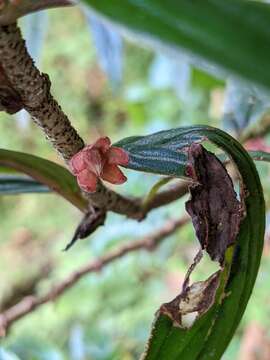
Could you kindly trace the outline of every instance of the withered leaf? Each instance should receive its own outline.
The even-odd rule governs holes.
[[[189,161],[188,168],[188,172],[192,177],[195,183],[189,187],[191,196],[190,200],[186,203],[186,209],[191,217],[196,233],[201,245],[202,249],[206,249],[212,260],[219,261],[222,265],[226,249],[235,242],[236,237],[238,233],[242,216],[241,205],[234,190],[232,181],[225,168],[215,155],[203,148],[202,145],[193,143],[190,147],[188,153]]]
[[[182,327],[186,327],[183,323],[183,316],[190,314],[195,314],[195,319],[200,316],[204,314],[213,304],[215,300],[216,291],[219,285],[220,279],[220,270],[210,276],[207,280],[193,283],[191,286],[186,287],[175,299],[168,303],[163,304],[160,309],[160,312],[170,317],[174,322],[174,324]]]
[[[23,103],[21,98],[18,93],[14,90],[7,78],[4,71],[0,63],[0,111],[4,111],[10,114],[13,114],[19,111],[23,108]]]
[[[179,309],[182,315],[192,312],[196,311],[200,315],[207,311],[211,306],[213,304],[217,288],[219,284],[219,278],[220,270],[209,277],[206,281],[202,281],[196,282],[190,286],[181,294],[179,304]]]
[[[74,234],[72,239],[67,245],[64,250],[65,251],[69,250],[75,243],[78,239],[83,239],[90,235],[92,233],[100,226],[104,224],[106,217],[106,211],[105,213],[102,209],[96,208],[92,208],[86,213],[77,228]]]

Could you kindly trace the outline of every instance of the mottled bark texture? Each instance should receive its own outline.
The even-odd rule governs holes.
[[[19,111],[23,108],[23,105],[22,100],[18,93],[13,89],[5,74],[5,73],[0,63],[0,111],[4,111],[10,114],[13,114]]]
[[[218,288],[220,281],[220,271],[217,272],[210,276],[207,280],[203,281],[196,282],[189,286],[185,289],[174,299],[171,302],[163,304],[160,309],[160,313],[167,315],[174,323],[174,325],[179,327],[186,328],[191,327],[195,320],[200,317],[209,310],[214,303],[215,299],[216,292]],[[189,314],[194,314],[194,320],[188,324],[184,324],[183,317]]]
[[[24,107],[43,131],[46,136],[65,161],[69,161],[74,155],[84,147],[84,142],[73,127],[58,103],[54,99],[50,92],[50,81],[48,76],[39,72],[27,51],[19,29],[15,23],[7,26],[0,26],[0,63],[7,79],[22,101]],[[140,204],[136,201],[121,196],[105,187],[99,182],[96,193],[86,195],[90,202],[96,206],[105,210],[109,210],[126,215],[132,218],[140,218],[142,217]]]
[[[50,92],[50,81],[47,75],[40,73],[34,64],[32,59],[27,52],[25,45],[25,41],[22,39],[20,30],[14,23],[13,25],[3,26],[0,29],[0,58],[1,64],[9,81],[20,96],[25,108],[33,118],[35,122],[39,125],[57,150],[65,160],[69,160],[72,156],[84,147],[84,143],[70,123],[67,117],[63,112],[61,108],[53,98]]]
[[[1,313],[0,314],[0,338],[5,336],[11,325],[21,318],[37,309],[44,304],[55,300],[62,295],[79,281],[86,275],[95,272],[99,272],[106,266],[118,259],[123,257],[128,254],[140,250],[153,251],[158,245],[176,231],[185,225],[188,221],[188,217],[184,217],[176,220],[170,220],[165,223],[162,228],[159,229],[145,237],[134,241],[125,243],[121,246],[108,252],[102,257],[98,258],[76,270],[59,283],[54,285],[47,293],[40,297],[35,295],[25,297],[15,305]]]

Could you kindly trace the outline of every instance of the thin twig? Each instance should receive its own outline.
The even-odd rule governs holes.
[[[73,127],[59,105],[53,98],[50,92],[50,82],[48,76],[40,73],[34,64],[25,47],[25,43],[17,26],[14,24],[0,27],[0,61],[7,77],[14,88],[19,94],[23,102],[25,108],[32,116],[34,120],[42,129],[53,145],[63,158],[67,161],[84,146],[84,142]],[[126,215],[131,218],[140,219],[144,218],[147,212],[153,209],[167,204],[181,197],[187,190],[186,185],[181,185],[159,193],[149,204],[146,210],[141,207],[142,202],[138,199],[130,199],[122,196],[108,189],[100,183],[96,193],[92,194],[87,194],[88,199],[98,208],[109,210]]]
[[[112,251],[96,260],[85,265],[72,273],[64,280],[57,285],[53,286],[45,295],[39,297],[35,295],[26,297],[18,303],[4,312],[0,314],[0,336],[4,337],[12,324],[21,318],[32,312],[39,307],[44,304],[55,300],[74,285],[84,276],[90,273],[99,272],[107,265],[129,253],[141,250],[153,251],[158,246],[160,242],[180,228],[188,222],[189,218],[185,215],[183,218],[176,220],[171,220],[165,223],[163,227],[157,231],[139,240],[134,241],[124,245]]]
[[[0,0],[0,25],[7,25],[15,22],[19,18],[30,13],[51,8],[59,7],[75,5],[75,1],[65,0],[34,0],[12,1]]]

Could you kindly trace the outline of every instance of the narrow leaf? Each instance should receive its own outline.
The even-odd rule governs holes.
[[[246,307],[255,282],[260,262],[263,246],[265,222],[265,207],[262,189],[258,174],[252,159],[243,147],[234,139],[223,131],[207,126],[195,126],[165,131],[143,137],[134,137],[118,142],[117,146],[121,146],[131,152],[154,146],[158,150],[169,149],[189,156],[182,165],[182,173],[193,178],[192,203],[187,206],[193,218],[195,227],[202,246],[209,252],[212,258],[218,260],[221,266],[220,271],[205,281],[189,285],[189,275],[197,263],[198,259],[190,266],[182,293],[171,302],[161,306],[157,314],[153,327],[151,336],[143,356],[143,360],[157,360],[161,359],[180,360],[196,360],[220,359],[232,337],[241,319]],[[241,184],[241,209],[234,195],[231,181],[223,170],[223,166],[214,155],[199,156],[195,163],[190,157],[194,158],[195,153],[191,149],[199,149],[196,143],[208,140],[215,144],[228,154],[237,167],[242,179]],[[192,310],[196,313],[195,322],[191,327],[183,326],[181,315]],[[151,168],[151,155],[144,159]],[[230,197],[229,201],[226,194]]]
[[[173,178],[169,177],[164,177],[166,178],[162,178],[155,183],[152,187],[149,192],[145,197],[143,201],[143,206],[146,210],[148,206],[154,198],[155,196],[161,188],[162,187],[170,182]]]
[[[0,167],[11,168],[28,175],[40,183],[45,185],[52,190],[56,192],[82,211],[87,210],[87,201],[82,197],[81,192],[77,184],[76,180],[67,169],[55,163],[36,156],[19,152],[0,149]]]
[[[124,148],[128,153],[129,157],[129,161],[128,168],[135,170],[142,171],[150,173],[159,174],[174,177],[185,177],[185,171],[186,155],[163,147],[152,147],[150,146],[146,147],[140,146],[142,147],[130,147],[128,151]]]
[[[103,17],[126,28],[142,39],[154,45],[161,44],[171,50],[185,50],[188,54],[193,53],[198,59],[200,64],[202,59],[230,72],[239,75],[248,80],[263,86],[270,88],[270,73],[264,70],[268,68],[270,57],[270,8],[268,4],[255,1],[233,0],[209,0],[199,1],[181,0],[177,1],[171,0],[142,0],[83,0],[94,10]]]
[[[30,193],[47,193],[51,191],[47,186],[43,185],[39,182],[25,176],[0,175],[0,194],[4,194],[8,195],[9,194]]]
[[[252,159],[256,161],[270,162],[270,153],[262,151],[250,151],[248,152]]]

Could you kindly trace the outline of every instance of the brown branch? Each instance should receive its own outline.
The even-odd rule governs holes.
[[[18,93],[14,90],[6,77],[3,69],[0,63],[0,111],[4,111],[10,114],[13,114],[19,111],[23,108],[23,105],[20,97]]]
[[[83,141],[71,124],[68,118],[50,93],[50,80],[46,74],[41,74],[34,64],[26,49],[24,41],[16,24],[0,27],[0,64],[9,83],[19,96],[25,109],[29,112],[33,119],[43,131],[60,155],[67,161],[75,154],[85,146]],[[147,208],[143,208],[141,199],[130,199],[122,196],[108,189],[99,182],[96,193],[92,194],[85,194],[90,203],[90,208],[94,208],[96,212],[93,216],[93,226],[87,227],[90,232],[96,229],[96,224],[103,224],[106,211],[110,210],[138,220],[145,218],[148,212],[153,209],[167,204],[177,199],[187,192],[187,186],[182,184],[168,190],[161,192],[148,204]]]
[[[172,186],[167,189],[160,192],[155,195],[147,205],[145,209],[145,215],[152,210],[169,204],[177,200],[182,197],[188,193],[188,187],[189,183],[186,181],[182,181],[177,184]]]
[[[188,190],[188,182],[183,180],[182,182],[156,194],[146,205],[142,205],[141,210],[140,218],[137,220],[143,220],[147,215],[150,211],[162,206],[166,205],[178,199],[187,194]],[[94,209],[87,211],[77,227],[73,236],[71,240],[64,249],[67,250],[74,245],[75,241],[76,243],[78,239],[84,239],[90,235],[100,226],[104,225],[106,218],[106,212],[100,209]],[[141,199],[141,204],[144,204],[144,199]]]
[[[41,74],[36,67],[25,46],[25,41],[22,39],[20,29],[15,24],[0,27],[0,60],[6,76],[13,87],[21,97],[24,107],[30,114],[34,120],[42,129],[48,138],[63,158],[68,161],[71,157],[84,147],[84,143],[76,131],[71,125],[69,120],[58,104],[53,98],[50,92],[50,82],[47,74]]]
[[[26,0],[16,1],[4,0],[0,0],[0,25],[7,25],[15,22],[19,18],[30,13],[51,8],[66,6],[70,6],[74,4],[74,1],[66,0]]]
[[[13,306],[19,301],[23,298],[27,297],[30,294],[32,294],[37,291],[37,287],[41,280],[47,278],[52,269],[52,264],[48,263],[43,266],[39,269],[38,273],[28,279],[25,279],[15,284],[12,288],[10,293],[6,294],[0,302],[0,312],[3,312]]]
[[[39,72],[27,51],[19,29],[15,23],[7,26],[0,26],[0,63],[11,86],[17,92],[21,99],[25,109],[29,112],[36,124],[42,129],[46,136],[66,162],[74,155],[84,147],[84,142],[77,132],[71,124],[68,118],[51,94],[50,89],[51,84],[48,76]],[[141,211],[139,202],[122,196],[105,187],[100,181],[96,192],[92,194],[88,193],[86,195],[91,204],[99,208],[116,212],[136,219],[141,217]]]
[[[76,271],[72,273],[64,280],[57,285],[53,286],[45,295],[39,297],[37,296],[30,296],[26,297],[21,301],[12,307],[0,314],[0,337],[5,336],[11,325],[21,318],[32,312],[39,307],[44,304],[55,300],[79,281],[84,276],[88,274],[101,271],[105,266],[118,259],[132,252],[142,250],[153,251],[158,246],[160,242],[180,228],[188,222],[189,218],[185,215],[183,218],[176,220],[171,220],[165,223],[163,227],[157,231],[139,240],[134,241],[124,245],[112,251],[96,260],[85,265]]]

